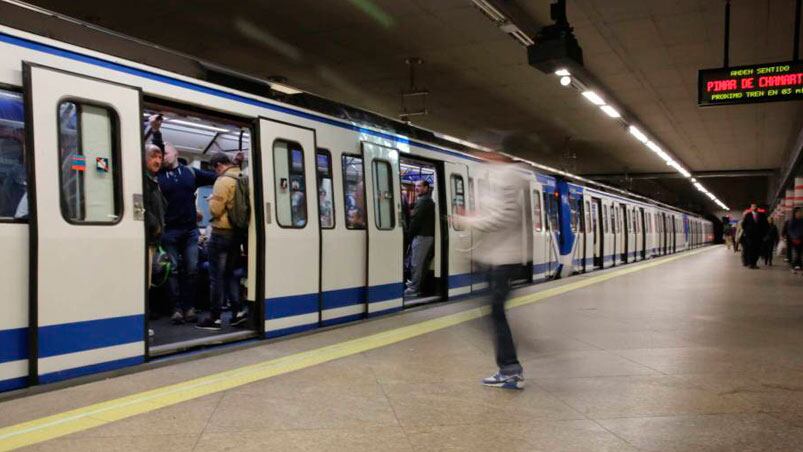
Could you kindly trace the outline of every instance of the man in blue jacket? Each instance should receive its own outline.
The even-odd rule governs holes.
[[[198,266],[198,245],[199,235],[195,199],[196,190],[200,187],[213,185],[217,176],[214,172],[197,169],[181,164],[178,159],[178,153],[174,146],[163,141],[160,130],[162,119],[162,115],[152,115],[149,120],[152,136],[152,143],[163,149],[164,155],[164,166],[157,176],[159,187],[167,202],[165,214],[165,229],[161,239],[162,246],[179,264],[179,273],[173,272],[168,281],[168,289],[174,311],[171,321],[175,324],[197,321],[197,315],[195,311],[196,297],[196,281]]]

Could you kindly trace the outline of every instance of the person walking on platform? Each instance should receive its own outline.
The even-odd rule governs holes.
[[[765,235],[766,235],[767,225],[766,217],[758,209],[754,202],[745,213],[742,222],[743,233],[742,237],[744,250],[743,255],[745,258],[743,262],[752,269],[756,269],[758,260]]]
[[[779,232],[773,218],[768,218],[767,232],[764,238],[762,254],[765,266],[772,266],[773,260],[773,256],[775,253],[776,248],[779,242]]]
[[[162,149],[164,157],[164,164],[157,177],[160,189],[167,201],[165,216],[165,229],[161,239],[161,244],[179,266],[180,274],[172,272],[168,280],[168,290],[174,311],[171,319],[174,324],[197,321],[197,316],[194,308],[196,304],[195,293],[198,268],[198,243],[200,235],[197,224],[195,197],[196,190],[200,187],[214,184],[216,177],[215,173],[185,166],[178,161],[178,153],[174,146],[163,141],[161,131],[162,115],[152,115],[149,120],[152,136],[152,143]]]
[[[787,232],[790,245],[792,249],[792,256],[791,265],[794,272],[800,272],[803,265],[803,208],[798,207],[793,210],[793,215],[788,225]]]
[[[422,283],[429,255],[432,249],[434,241],[435,219],[435,205],[431,197],[430,186],[426,180],[418,180],[415,185],[415,189],[417,198],[411,214],[408,234],[411,239],[411,256],[410,260],[411,272],[411,279],[404,292],[404,296],[416,296],[420,295]]]
[[[471,255],[477,264],[489,269],[488,276],[490,291],[491,315],[494,331],[496,362],[499,369],[495,374],[481,381],[483,385],[508,389],[522,389],[524,385],[523,368],[518,360],[515,344],[505,311],[505,306],[510,290],[510,282],[523,259],[521,246],[524,228],[523,205],[523,193],[529,189],[529,183],[515,166],[496,163],[489,168],[489,178],[495,190],[482,194],[479,205],[480,209],[471,216],[454,215],[451,220],[458,226],[464,225],[470,227],[480,236]]]

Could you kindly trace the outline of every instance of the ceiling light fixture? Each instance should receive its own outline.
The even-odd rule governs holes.
[[[632,135],[639,141],[646,144],[649,141],[646,135],[639,129],[635,126],[631,125],[628,129],[629,133]]]
[[[564,76],[560,78],[560,84],[565,87],[570,85],[572,81],[571,77],[569,76]]]
[[[614,118],[620,118],[621,114],[613,107],[609,105],[604,105],[600,107],[609,117]]]
[[[555,71],[555,75],[562,77],[569,76],[571,75],[569,71],[567,69],[563,68],[562,68]]]
[[[589,90],[585,91],[583,91],[582,94],[585,98],[594,104],[598,106],[606,105],[605,104],[605,102],[596,92]]]

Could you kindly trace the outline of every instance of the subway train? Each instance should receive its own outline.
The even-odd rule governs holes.
[[[216,344],[273,338],[396,312],[411,306],[453,300],[481,292],[487,286],[471,255],[476,234],[447,220],[450,215],[478,210],[482,192],[492,191],[483,154],[460,140],[291,89],[210,67],[205,78],[191,77],[7,27],[0,27],[0,262],[0,392],[140,365],[149,360]],[[203,170],[214,153],[242,154],[251,192],[251,221],[241,257],[241,292],[248,305],[249,323],[211,333],[186,325],[173,325],[164,317],[165,287],[151,287],[147,281],[150,268],[143,218],[143,147],[149,140],[148,117],[163,114],[162,135],[177,148],[185,165]],[[699,216],[654,201],[529,162],[515,162],[529,181],[519,197],[526,224],[517,283],[526,284],[627,264],[704,246],[713,240],[711,223]],[[437,210],[434,245],[420,296],[404,297],[406,242],[404,224],[414,197],[412,186],[419,180],[428,181]],[[209,187],[197,188],[198,230],[207,230]],[[196,307],[204,311],[204,262],[198,264]],[[197,243],[202,254],[205,235]]]

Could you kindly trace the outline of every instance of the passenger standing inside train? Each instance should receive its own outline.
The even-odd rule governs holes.
[[[800,272],[803,265],[803,208],[797,207],[793,210],[793,215],[789,223],[787,230],[790,245],[792,248],[792,258],[791,265],[794,272]]]
[[[233,315],[229,323],[232,327],[247,322],[247,316],[240,308],[240,289],[239,278],[235,273],[240,261],[241,247],[245,240],[247,231],[237,229],[228,215],[234,207],[237,186],[242,171],[222,151],[211,158],[210,164],[218,176],[209,199],[209,211],[211,218],[212,230],[208,245],[211,315],[197,324],[197,328],[211,330],[220,330],[222,326],[221,317],[223,306],[227,298],[230,303]]]
[[[143,197],[143,202],[145,210],[146,237],[148,249],[148,264],[152,266],[152,260],[165,228],[165,213],[167,202],[160,189],[157,177],[160,170],[163,164],[163,156],[162,151],[158,146],[151,144],[145,145],[145,161],[146,173],[144,174],[145,184],[145,191]],[[148,286],[151,283],[152,271],[149,271]]]
[[[481,381],[484,385],[509,389],[520,389],[524,387],[523,369],[517,358],[516,348],[505,312],[505,306],[510,290],[510,281],[521,264],[524,239],[523,194],[525,190],[529,190],[529,183],[513,165],[494,164],[489,167],[489,177],[494,189],[482,194],[479,204],[480,208],[474,216],[454,216],[453,221],[458,225],[469,225],[478,235],[477,243],[472,253],[474,260],[485,268],[489,268],[488,278],[490,287],[491,317],[493,322],[496,362],[499,368],[497,373]]]
[[[168,290],[174,310],[171,320],[175,324],[196,321],[196,283],[198,268],[198,248],[199,232],[196,220],[195,192],[198,188],[214,184],[216,177],[215,173],[189,167],[180,163],[178,159],[178,153],[174,146],[163,141],[160,129],[163,115],[152,115],[149,119],[152,136],[152,142],[163,150],[164,156],[163,168],[157,176],[160,188],[167,201],[165,216],[165,229],[160,243],[179,265],[179,273],[173,272],[168,281]]]
[[[415,189],[417,198],[412,211],[409,228],[409,235],[411,239],[411,255],[410,259],[411,273],[411,278],[404,293],[405,296],[416,296],[420,295],[422,282],[428,257],[432,249],[434,241],[435,217],[435,205],[431,197],[430,184],[425,180],[418,180],[415,185]]]

